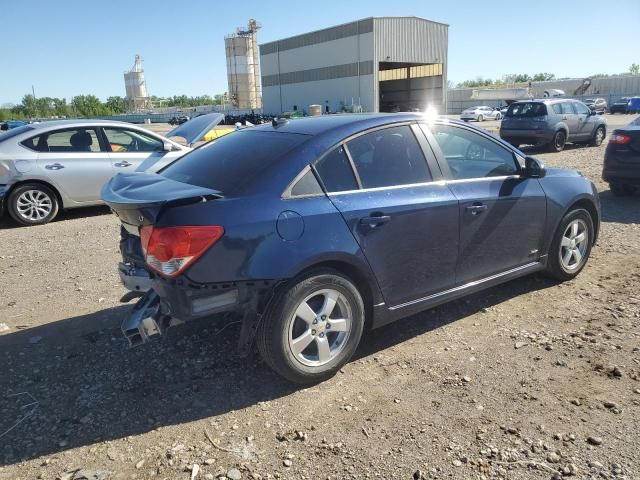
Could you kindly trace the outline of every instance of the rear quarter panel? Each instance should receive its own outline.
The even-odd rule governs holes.
[[[185,272],[185,276],[193,282],[202,283],[291,279],[304,270],[319,263],[339,261],[353,266],[368,279],[372,290],[377,290],[373,275],[359,247],[340,214],[325,195],[293,199],[274,198],[267,195],[224,199],[193,205],[171,208],[160,216],[157,226],[186,225],[222,225],[225,230],[225,235]],[[380,298],[379,293],[373,292],[374,302]]]

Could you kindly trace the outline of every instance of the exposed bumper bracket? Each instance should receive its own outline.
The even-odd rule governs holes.
[[[121,326],[122,331],[129,342],[130,346],[135,346],[147,342],[151,336],[161,334],[161,331],[156,320],[159,314],[160,298],[154,290],[148,290],[144,295],[134,306],[130,314],[123,322]]]

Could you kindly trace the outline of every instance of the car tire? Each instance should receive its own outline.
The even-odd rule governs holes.
[[[477,121],[479,122],[483,122],[484,120],[484,119],[483,115],[479,115]]]
[[[590,142],[591,147],[592,146],[596,146],[596,147],[601,145],[606,135],[606,131],[604,127],[603,126],[599,126],[594,133],[594,134]]]
[[[634,186],[626,184],[620,183],[610,183],[610,189],[613,195],[622,197],[623,196],[630,196],[634,194],[636,190]]]
[[[549,145],[549,150],[552,152],[560,152],[564,149],[566,142],[566,135],[564,130],[558,130],[554,135],[552,140]]]
[[[330,378],[349,361],[356,350],[364,329],[365,317],[364,303],[358,289],[351,280],[335,271],[322,269],[311,272],[293,280],[275,296],[258,328],[256,341],[259,352],[266,363],[278,374],[290,381],[299,384],[314,384]],[[338,320],[340,320],[340,330],[337,330]]]
[[[594,230],[593,219],[587,210],[580,208],[576,208],[566,213],[556,231],[548,254],[545,275],[558,280],[565,281],[575,278],[587,263],[592,247],[594,236]],[[578,240],[583,235],[582,242]]]
[[[27,183],[18,186],[11,192],[8,198],[8,212],[12,219],[21,225],[30,226],[46,224],[56,217],[59,209],[59,204],[57,195],[52,189],[44,185],[35,183]]]
[[[501,117],[501,113],[499,113],[496,115],[496,119],[497,121],[501,120],[502,116]]]

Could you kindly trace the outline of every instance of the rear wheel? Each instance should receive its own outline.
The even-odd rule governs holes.
[[[636,188],[631,185],[620,183],[611,183],[610,186],[611,192],[616,196],[630,196],[635,192]]]
[[[479,115],[477,121],[479,122],[483,122],[484,120],[484,119],[483,115]]]
[[[275,298],[259,327],[257,334],[257,346],[265,362],[280,375],[293,382],[300,384],[316,383],[330,378],[351,358],[357,347],[363,331],[365,317],[363,300],[356,286],[347,278],[332,270],[318,270],[293,280],[290,285]]]
[[[547,266],[545,273],[549,276],[563,281],[575,278],[584,267],[589,257],[594,236],[593,221],[588,211],[579,208],[569,211],[563,218],[556,232],[548,255]]]
[[[562,130],[558,130],[555,134],[549,146],[549,150],[552,152],[560,152],[564,149],[566,142],[566,133]]]
[[[57,196],[49,187],[39,184],[28,183],[19,186],[12,191],[8,199],[8,211],[11,217],[18,223],[25,225],[40,225],[48,223],[57,215],[59,207]]]
[[[593,146],[600,146],[602,143],[606,135],[604,126],[600,126],[595,131],[590,143]]]

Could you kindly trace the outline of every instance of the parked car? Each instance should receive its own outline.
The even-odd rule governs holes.
[[[276,122],[241,130],[196,149],[158,173],[119,173],[103,188],[102,197],[121,220],[123,266],[143,265],[149,287],[121,327],[132,345],[140,344],[169,326],[223,312],[236,312],[242,321],[239,349],[246,354],[255,340],[261,355],[274,370],[293,382],[310,383],[329,378],[353,356],[365,328],[377,327],[454,299],[533,272],[543,272],[561,280],[573,279],[584,267],[599,231],[600,209],[596,187],[576,171],[548,168],[492,135],[459,121],[427,120],[420,114],[331,115]],[[233,315],[220,318],[234,322]]]
[[[603,98],[589,98],[584,100],[585,105],[595,112],[602,114],[607,112],[608,106],[607,101]]]
[[[584,103],[576,100],[566,99],[544,99],[540,100],[521,101],[511,104],[500,126],[500,137],[517,148],[522,144],[540,145],[545,146],[552,152],[558,152],[563,150],[567,142],[576,143],[588,143],[594,146],[600,146],[605,137],[607,130],[606,119],[587,107]]]
[[[181,116],[173,116],[168,122],[169,124],[173,126],[180,125],[184,123],[185,123],[191,119],[189,116],[183,115],[179,115]]]
[[[628,105],[629,106],[630,97],[622,97],[611,105],[608,112],[612,114],[619,113],[625,114],[629,113]]]
[[[495,120],[499,120],[502,116],[499,110],[492,107],[486,106],[477,106],[466,109],[461,113],[460,118],[461,120],[468,121],[472,120],[476,121],[481,122],[488,119]]]
[[[617,196],[621,196],[632,195],[640,186],[640,117],[624,127],[614,130],[611,134],[605,153],[602,177],[604,181],[608,183],[613,194]]]
[[[157,135],[141,127],[123,122],[92,120],[63,120],[24,125],[0,135],[0,215],[6,210],[15,221],[23,225],[36,225],[48,223],[56,216],[59,210],[101,204],[100,193],[102,186],[114,174],[122,170],[156,171],[164,167],[189,151],[189,147],[204,137],[223,119],[224,115],[215,113],[202,116],[167,133],[168,138]],[[181,137],[187,143],[186,147],[170,140],[175,137]]]
[[[629,99],[628,108],[628,113],[640,113],[640,97],[633,97]]]
[[[26,125],[27,123],[26,121],[18,120],[8,120],[0,123],[0,130],[3,131],[7,131],[20,126]]]

